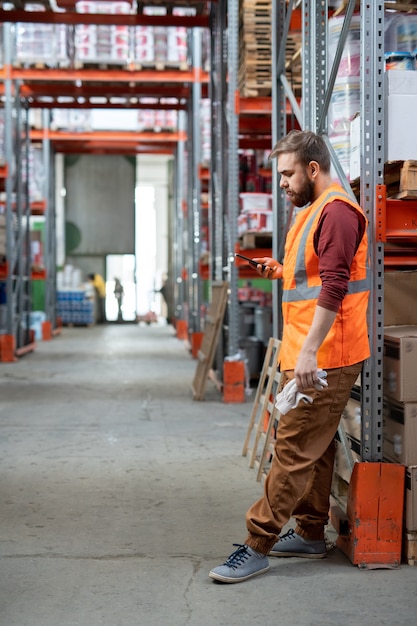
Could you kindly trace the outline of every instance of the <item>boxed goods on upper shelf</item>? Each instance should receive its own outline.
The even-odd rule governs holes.
[[[385,74],[385,161],[417,159],[417,128],[415,121],[417,106],[417,71],[397,70],[389,70]]]
[[[14,62],[18,65],[33,65],[55,67],[83,66],[87,64],[112,65],[131,68],[133,64],[140,67],[144,66],[155,67],[161,65],[184,69],[188,63],[188,53],[187,28],[180,26],[165,27],[106,23],[102,24],[78,23],[71,29],[65,24],[39,23],[18,23],[13,25],[14,33]],[[133,13],[132,3],[123,0],[109,1],[82,0],[75,3],[76,12],[80,14],[128,15]],[[45,5],[25,4],[25,11],[45,11]],[[174,10],[179,14],[188,10],[179,8]],[[207,48],[208,42],[204,40]]]
[[[238,236],[251,232],[264,232],[272,233],[273,227],[272,200],[272,194],[262,193],[246,193],[244,192],[239,194],[240,202],[240,213],[238,217]]]
[[[413,14],[386,11],[384,15],[385,24],[384,37],[384,49],[386,54],[385,111],[385,161],[417,159],[415,126],[414,121],[417,99],[417,73],[415,69],[415,61],[417,46],[417,15]],[[354,15],[349,26],[346,42],[342,51],[328,113],[328,127],[329,137],[344,172],[349,180],[354,180],[360,176],[360,121],[357,117],[361,107],[361,81],[360,70],[361,48],[361,16]],[[329,42],[328,51],[329,73],[336,55],[337,46],[344,21],[344,15],[329,19]],[[404,60],[407,55],[408,60],[406,65]],[[401,70],[406,66],[409,70]]]
[[[257,210],[263,210],[272,211],[272,194],[266,193],[251,193],[243,192],[239,194],[240,202],[240,210],[243,212],[247,212]]]

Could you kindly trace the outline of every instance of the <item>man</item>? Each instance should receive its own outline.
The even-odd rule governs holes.
[[[122,284],[119,278],[115,277],[114,281],[115,281],[114,289],[113,292],[117,302],[118,308],[118,315],[117,320],[118,322],[123,321],[122,306],[123,299],[124,293],[124,289]]]
[[[366,318],[369,290],[368,283],[367,220],[361,208],[338,184],[333,183],[330,172],[330,155],[323,139],[311,131],[292,131],[279,141],[269,156],[276,159],[281,186],[294,206],[302,208],[287,236],[283,266],[272,258],[259,258],[258,272],[267,279],[283,278],[283,334],[280,355],[280,367],[284,387],[295,380],[297,390],[311,397],[312,403],[302,401],[280,416],[273,459],[265,484],[263,497],[247,511],[246,520],[248,533],[244,544],[239,546],[223,564],[213,569],[208,576],[218,581],[231,583],[243,581],[269,570],[268,555],[325,558],[324,528],[328,521],[329,504],[335,449],[334,439],[342,412],[350,395],[351,389],[361,371],[363,361],[370,355]],[[280,537],[280,532],[292,515],[297,527]],[[327,388],[318,386],[320,370],[327,372]]]

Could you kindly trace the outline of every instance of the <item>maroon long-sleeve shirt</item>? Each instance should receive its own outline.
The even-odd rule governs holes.
[[[314,237],[314,248],[319,260],[319,272],[322,283],[322,288],[318,300],[318,306],[337,312],[344,297],[347,292],[352,261],[366,228],[365,220],[355,209],[345,202],[337,200],[329,203],[324,209],[319,220]]]

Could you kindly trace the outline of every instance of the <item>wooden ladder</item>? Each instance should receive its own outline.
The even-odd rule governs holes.
[[[207,380],[214,361],[215,353],[221,330],[227,302],[228,282],[213,282],[212,287],[212,299],[206,315],[204,332],[200,349],[197,355],[197,366],[192,384],[193,400],[203,400]]]
[[[275,405],[275,398],[279,388],[281,377],[278,367],[278,358],[281,345],[281,341],[270,337],[253,405],[242,453],[243,456],[248,456],[249,468],[257,468],[257,481],[263,481],[268,472],[272,456],[275,439],[274,433],[280,414]]]

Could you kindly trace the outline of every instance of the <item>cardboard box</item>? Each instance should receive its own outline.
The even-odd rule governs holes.
[[[417,159],[417,126],[415,122],[415,112],[417,108],[417,72],[402,70],[387,70],[385,74],[385,140],[385,161]]]
[[[416,374],[417,366],[417,326],[393,326],[385,327],[384,332],[384,352],[383,365],[384,393],[387,397],[400,402],[417,402],[417,378]]]
[[[385,402],[383,413],[383,451],[384,459],[393,462],[409,466],[413,465],[417,465],[417,403],[402,403]]]
[[[409,532],[405,531],[404,535],[403,546],[403,557],[406,562],[411,566],[417,566],[417,532]]]
[[[405,527],[408,532],[417,532],[417,466],[411,466],[406,469],[405,490]]]
[[[385,272],[384,277],[384,326],[405,325],[417,325],[417,271],[397,271]]]
[[[360,393],[352,389],[352,396],[349,400],[342,414],[340,423],[344,430],[351,449],[352,458],[354,462],[361,462],[361,412]],[[335,473],[346,482],[350,482],[351,472],[345,452],[341,442],[337,441],[335,461]]]
[[[259,209],[260,210],[254,210],[239,214],[238,219],[238,236],[249,232],[272,232],[273,228],[273,215],[271,211]]]
[[[241,211],[243,212],[252,211],[263,210],[268,211],[272,211],[272,194],[265,193],[247,192],[243,192],[239,194]]]

